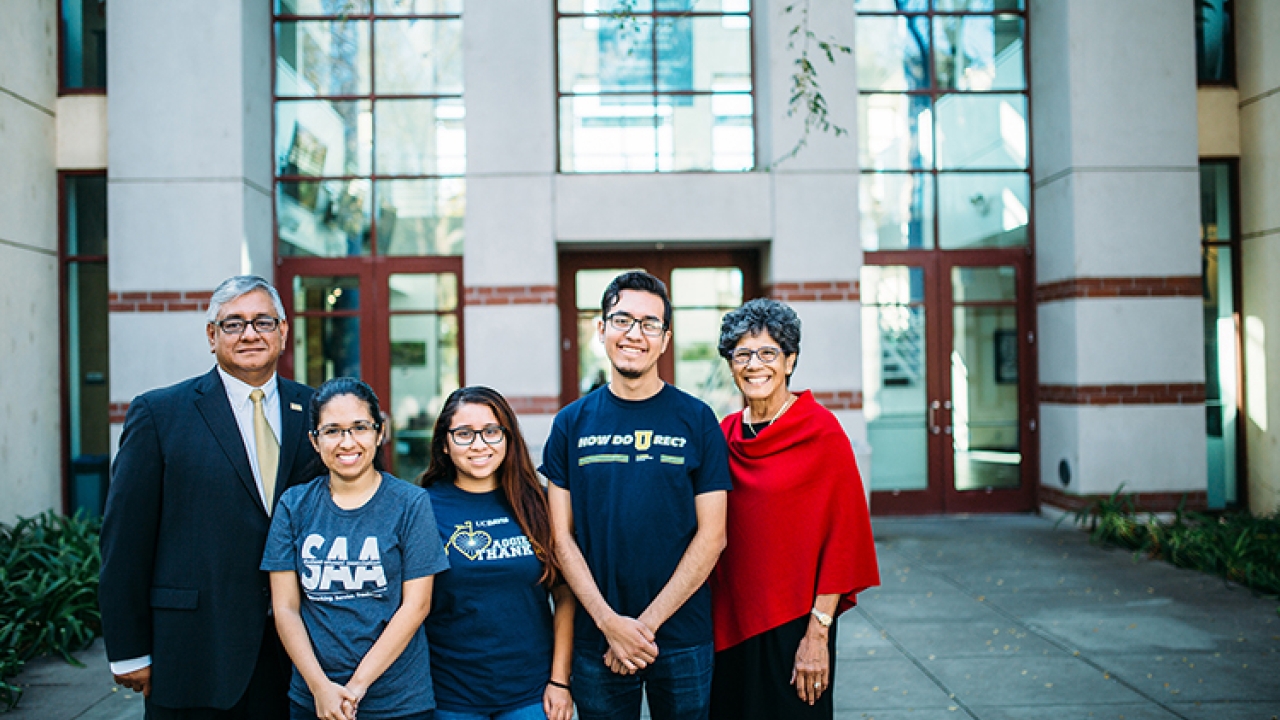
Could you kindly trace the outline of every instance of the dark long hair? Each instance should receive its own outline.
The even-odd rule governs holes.
[[[430,451],[430,463],[418,480],[424,488],[440,482],[455,482],[457,471],[450,456],[445,452],[449,428],[459,407],[468,404],[488,407],[505,430],[506,454],[497,471],[498,484],[517,523],[530,541],[536,556],[544,565],[540,582],[549,588],[560,581],[560,571],[554,555],[546,492],[540,482],[514,412],[503,396],[493,389],[482,386],[467,386],[454,391],[447,399],[436,421]]]

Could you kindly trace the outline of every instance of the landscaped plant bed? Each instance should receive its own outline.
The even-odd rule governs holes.
[[[1177,566],[1214,574],[1269,596],[1280,596],[1280,515],[1256,517],[1244,512],[1201,513],[1184,511],[1180,506],[1169,520],[1162,520],[1154,514],[1140,512],[1132,495],[1122,495],[1118,489],[1110,498],[1097,501],[1076,513],[1076,522],[1089,530],[1092,541],[1131,549],[1142,555],[1167,561]]]
[[[79,516],[65,517],[50,511],[31,518],[21,518],[12,526],[0,524],[0,712],[10,709],[18,703],[23,689],[8,682],[21,671],[26,661],[41,655],[56,654],[75,665],[82,665],[70,654],[88,647],[102,631],[97,599],[100,562],[99,541],[100,521]]]

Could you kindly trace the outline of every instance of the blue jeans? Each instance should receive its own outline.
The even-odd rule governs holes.
[[[489,714],[465,712],[459,712],[437,709],[433,720],[547,720],[541,701],[529,705],[511,710],[497,713]]]
[[[713,643],[661,652],[655,663],[633,675],[616,675],[603,663],[602,654],[575,650],[572,663],[573,697],[577,707],[579,720],[637,720],[640,716],[642,692],[647,695],[652,720],[703,720],[708,717],[714,658]]]

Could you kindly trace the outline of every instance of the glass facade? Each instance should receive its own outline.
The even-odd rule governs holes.
[[[60,36],[61,40],[60,77],[60,88],[65,91],[88,90],[92,91],[105,90],[107,81],[106,22],[106,0],[60,0]]]
[[[462,0],[349,2],[333,0],[277,0],[274,32],[276,221],[279,256],[338,257],[357,255],[458,256],[462,251],[465,204],[465,107],[462,100]]]
[[[557,35],[560,171],[564,172],[750,171],[755,165],[754,107],[752,74],[751,9],[749,0],[558,0]]]
[[[1207,486],[1209,507],[1216,510],[1238,504],[1240,429],[1239,422],[1241,369],[1239,351],[1239,308],[1236,289],[1239,238],[1235,228],[1235,164],[1229,161],[1202,161],[1200,168],[1202,261],[1205,370],[1206,374]]]
[[[863,250],[972,249],[1026,246],[1028,242],[1030,195],[1025,44],[1026,26],[1023,3],[1010,0],[857,0],[857,54],[860,163],[864,173],[860,193]]]
[[[1196,6],[1196,50],[1198,83],[1210,85],[1235,85],[1234,0],[1191,0]]]

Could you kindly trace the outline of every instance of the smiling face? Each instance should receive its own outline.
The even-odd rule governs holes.
[[[319,411],[318,433],[311,436],[312,443],[333,478],[346,481],[360,480],[368,474],[377,472],[373,467],[374,457],[378,449],[382,431],[374,429],[374,421],[367,403],[354,395],[342,394],[330,398]]]
[[[228,334],[215,323],[207,324],[207,339],[220,367],[230,375],[256,388],[269,380],[274,372],[288,334],[288,323],[282,320],[275,330],[265,333],[258,332],[251,324],[256,318],[275,318],[277,314],[271,298],[264,290],[254,290],[238,297],[222,306],[218,312],[218,322],[236,317],[249,323],[240,334]]]
[[[475,436],[469,446],[461,446],[456,443],[451,432],[445,443],[445,452],[449,455],[456,470],[455,481],[460,488],[472,492],[486,492],[496,488],[499,480],[498,472],[506,456],[508,443],[504,436],[503,440],[491,446],[480,436],[485,427],[501,425],[493,412],[487,405],[465,403],[458,406],[448,426],[451,431],[466,427],[474,432]]]
[[[771,400],[770,405],[787,394],[786,378],[793,372],[797,358],[796,354],[786,355],[780,354],[772,363],[763,363],[758,356],[752,356],[747,365],[730,364],[736,385],[749,402],[754,401]],[[747,335],[740,339],[735,348],[735,352],[741,349],[758,350],[763,347],[778,348],[779,344],[766,330],[756,335]]]
[[[601,319],[597,324],[597,329],[614,371],[623,377],[633,380],[642,378],[650,374],[656,375],[658,360],[669,344],[671,333],[669,329],[663,331],[660,337],[649,337],[643,333],[639,323],[635,323],[627,332],[620,332]],[[650,293],[636,290],[622,290],[616,303],[609,311],[610,315],[622,313],[636,319],[655,318],[661,321],[666,309],[661,298]]]

